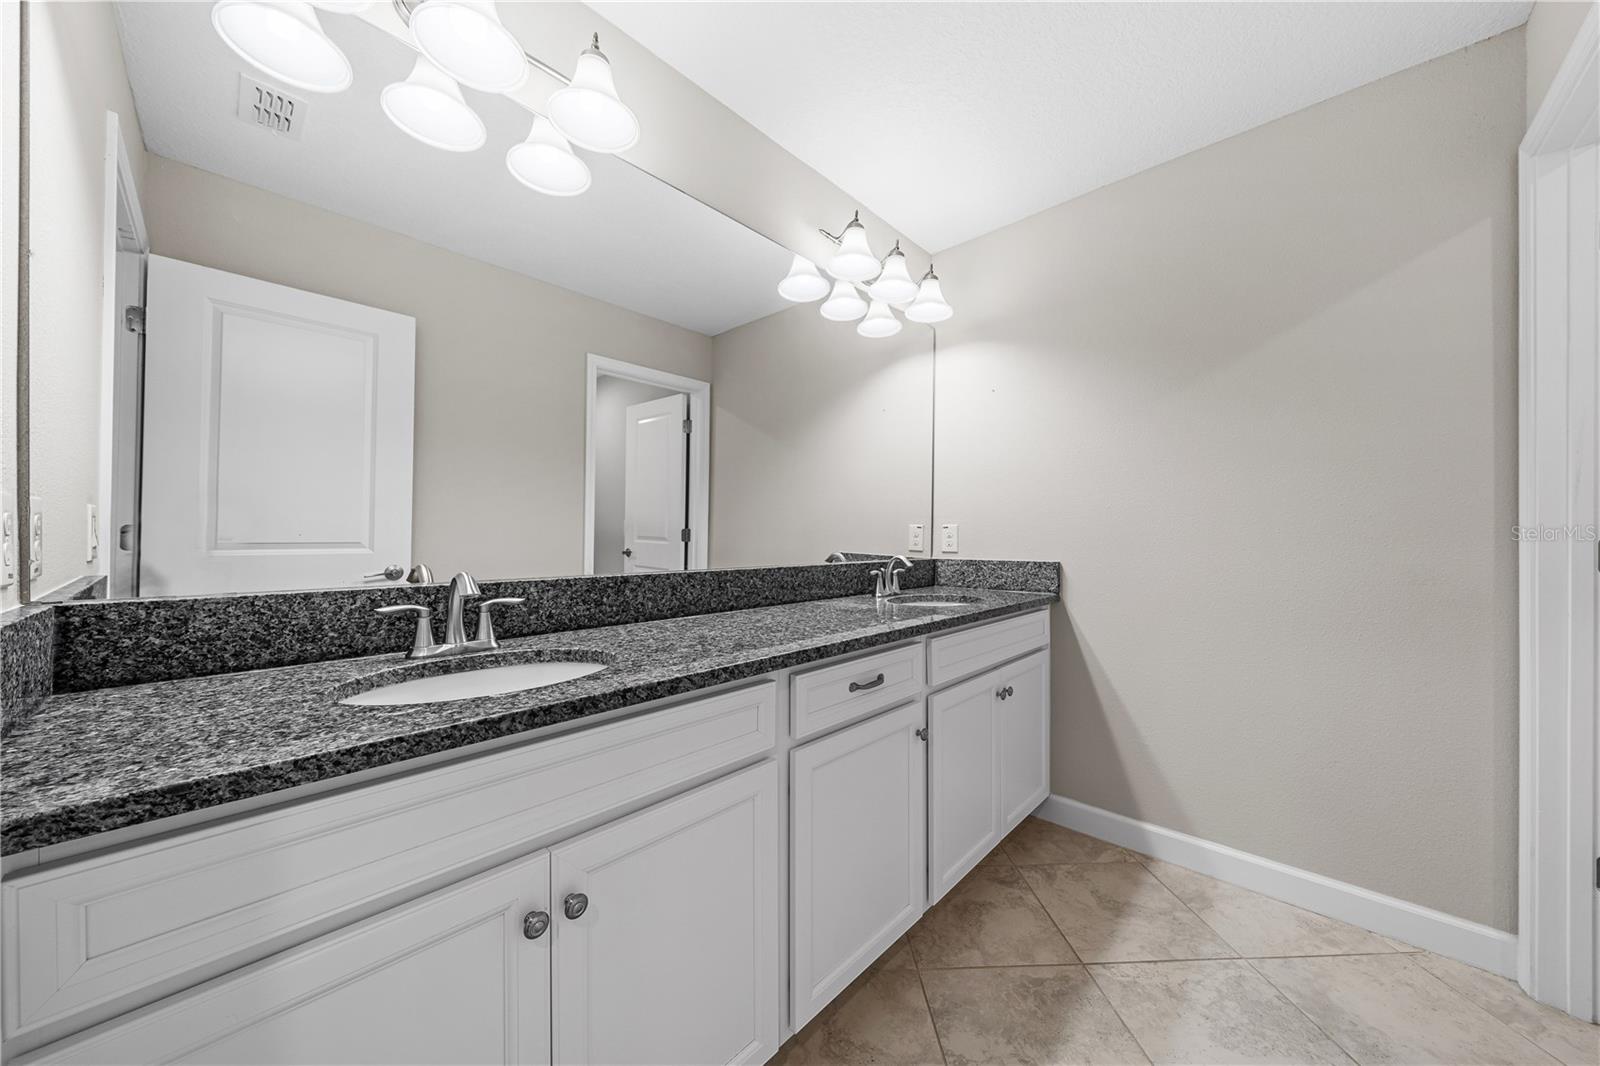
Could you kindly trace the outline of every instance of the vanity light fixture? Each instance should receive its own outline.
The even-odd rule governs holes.
[[[522,47],[501,22],[493,0],[424,0],[410,13],[410,30],[417,48],[443,71],[462,85],[489,93],[507,93],[521,86],[526,79],[528,66]]]
[[[868,311],[868,305],[852,284],[843,280],[839,280],[834,283],[831,296],[820,306],[820,312],[823,317],[832,321],[851,321],[862,318]]]
[[[814,263],[799,255],[795,255],[789,273],[778,285],[778,292],[783,298],[795,302],[811,302],[826,296],[830,290],[828,282],[820,273]]]
[[[380,99],[382,109],[401,130],[427,145],[449,151],[463,152],[476,150],[486,142],[486,129],[481,119],[466,103],[458,85],[425,56],[418,56],[411,73],[403,82],[392,83],[383,90]]]
[[[918,284],[910,276],[906,258],[897,241],[883,263],[882,270],[877,279],[867,288],[872,299],[889,304],[902,305],[913,299],[918,291]]]
[[[216,32],[236,54],[277,81],[306,91],[328,93],[343,91],[353,83],[353,70],[347,58],[323,31],[315,8],[303,0],[269,3],[258,0],[221,0],[212,7],[211,19]]]
[[[900,332],[904,326],[883,301],[874,298],[866,315],[859,323],[856,331],[860,336],[877,339],[890,337]]]
[[[877,277],[881,269],[880,262],[870,249],[865,230],[857,212],[839,235],[830,234],[825,230],[819,231],[837,245],[838,249],[827,263],[827,271],[837,279],[848,282],[865,282]]]
[[[636,116],[619,98],[608,58],[599,50],[599,40],[597,32],[590,47],[581,53],[570,84],[552,94],[548,104],[549,115],[555,126],[573,143],[592,151],[613,154],[630,149],[638,140],[640,129]]]
[[[507,150],[506,166],[518,181],[536,191],[554,196],[575,196],[587,190],[591,183],[591,175],[586,163],[572,152],[570,144],[545,116],[535,116],[528,138]]]
[[[952,317],[954,311],[943,296],[939,279],[930,264],[929,269],[922,279],[914,300],[905,312],[906,318],[911,321],[926,324],[932,324],[945,321]]]

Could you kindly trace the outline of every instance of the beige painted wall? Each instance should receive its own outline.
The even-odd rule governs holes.
[[[45,518],[44,570],[32,587],[37,596],[85,573],[104,569],[104,554],[97,564],[86,564],[86,504],[98,501],[99,436],[104,267],[106,110],[118,112],[137,186],[143,181],[146,157],[122,59],[114,17],[109,3],[37,3],[29,6],[30,116],[30,468],[32,495],[42,499]]]
[[[582,569],[585,361],[590,352],[705,380],[711,377],[711,339],[669,324],[157,156],[151,156],[143,204],[154,253],[412,315],[417,319],[417,356],[413,555],[442,577],[463,568],[482,578],[580,573]]]
[[[1525,27],[1526,57],[1526,118],[1531,122],[1569,50],[1585,18],[1597,5],[1591,0],[1539,0],[1533,7]]]
[[[928,521],[931,477],[932,333],[925,327],[909,324],[894,338],[872,341],[855,335],[854,324],[823,320],[815,304],[804,304],[725,333],[714,339],[712,491],[712,566],[821,562],[832,551],[906,552],[908,524]]]
[[[1524,43],[1519,29],[1372,84],[1072,201],[940,255],[947,294],[965,312],[940,329],[936,521],[961,523],[962,555],[1062,559],[1067,593],[1055,617],[1053,791],[1079,800],[1508,930],[1516,914],[1516,556],[1509,529],[1515,521],[1516,325],[1515,151],[1524,125]]]

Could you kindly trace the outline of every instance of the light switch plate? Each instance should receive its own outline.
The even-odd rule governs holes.
[[[16,525],[17,513],[14,499],[10,493],[0,494],[0,589],[12,586],[17,578],[17,550],[18,546]]]
[[[919,552],[924,550],[925,536],[925,525],[918,523],[909,524],[908,545],[908,551]]]
[[[941,543],[940,550],[944,553],[954,553],[958,551],[958,524],[948,523],[941,526]]]
[[[29,520],[30,524],[29,534],[30,546],[30,579],[41,578],[43,570],[44,516],[42,498],[34,496],[30,498]]]

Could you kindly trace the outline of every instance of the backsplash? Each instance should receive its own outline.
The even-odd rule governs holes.
[[[409,616],[389,617],[374,614],[375,608],[396,603],[421,603],[433,607],[436,627],[443,625],[447,585],[427,585],[141,600],[78,600],[8,612],[0,629],[5,729],[26,718],[51,691],[69,692],[395,652],[409,646],[414,621]],[[502,639],[870,593],[875,557],[863,555],[841,564],[479,582],[485,596],[522,596],[527,603],[499,611],[495,620]],[[944,585],[1060,594],[1060,565],[1054,562],[919,558],[902,577],[903,588]]]
[[[52,668],[54,641],[54,611],[49,607],[31,606],[9,610],[0,615],[0,735],[7,733],[15,726],[29,718],[52,692]]]

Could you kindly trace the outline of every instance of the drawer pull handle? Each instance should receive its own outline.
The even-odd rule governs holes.
[[[849,692],[853,693],[866,690],[877,688],[885,683],[885,674],[879,673],[872,680],[865,682],[851,682],[848,687]]]
[[[550,924],[550,915],[543,911],[531,911],[524,916],[523,923],[523,935],[530,940],[535,940],[542,936],[548,929]]]
[[[573,893],[566,896],[563,902],[563,913],[567,919],[578,919],[587,911],[589,900],[585,893]]]

